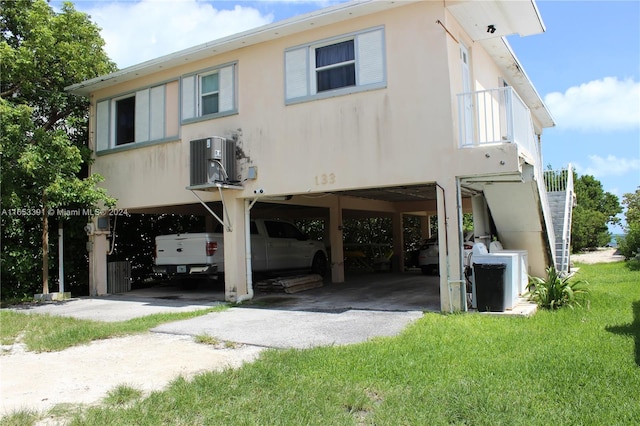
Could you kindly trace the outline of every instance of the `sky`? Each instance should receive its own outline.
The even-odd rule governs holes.
[[[601,182],[604,190],[617,196],[622,201],[623,194],[635,192],[640,186],[640,0],[614,1],[560,1],[538,0],[537,6],[546,28],[546,33],[524,37],[514,35],[507,38],[524,69],[554,118],[557,126],[544,130],[542,137],[543,167],[564,168],[571,162],[579,175],[591,175]],[[205,42],[339,3],[342,0],[283,0],[239,1],[174,0],[86,1],[72,1],[76,9],[87,13],[100,28],[107,54],[121,69]],[[609,227],[613,233],[622,233],[621,227]],[[51,5],[56,9],[62,2],[52,0]]]

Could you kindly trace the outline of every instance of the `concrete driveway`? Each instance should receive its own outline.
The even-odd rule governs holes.
[[[220,340],[264,347],[283,348],[303,348],[316,346],[348,344],[362,342],[375,337],[396,335],[410,323],[421,317],[424,310],[437,310],[439,306],[437,277],[425,277],[418,274],[399,274],[396,278],[384,273],[357,277],[344,284],[328,284],[324,287],[291,295],[276,293],[258,293],[252,303],[188,320],[178,321],[154,328],[151,332],[194,336],[208,334]],[[207,308],[222,303],[223,294],[219,291],[197,290],[193,292],[181,292],[169,286],[138,290],[126,294],[91,298],[80,298],[62,302],[25,306],[17,310],[103,321],[120,321],[156,313],[181,312]]]
[[[126,384],[149,392],[161,390],[178,376],[189,378],[203,372],[238,367],[257,358],[265,348],[306,348],[318,346],[352,344],[380,336],[391,336],[400,333],[407,325],[421,317],[429,305],[438,304],[437,285],[424,278],[411,274],[395,277],[370,275],[344,284],[332,285],[291,295],[270,293],[258,294],[253,303],[190,319],[164,324],[147,333],[101,340],[55,352],[37,353],[26,351],[22,342],[2,346],[2,378],[0,385],[0,416],[19,409],[47,410],[58,404],[99,404],[107,393],[119,384]],[[220,304],[224,293],[209,287],[187,292],[171,286],[160,286],[118,295],[91,298],[85,297],[65,301],[23,306],[11,308],[26,313],[41,313],[102,321],[121,321],[157,313],[193,311]],[[197,343],[191,336],[211,335],[221,342],[215,345]],[[238,345],[225,345],[233,341]]]

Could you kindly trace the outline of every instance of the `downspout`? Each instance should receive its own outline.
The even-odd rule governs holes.
[[[250,222],[250,210],[258,199],[256,197],[252,202],[245,198],[245,258],[247,282],[247,294],[238,296],[235,303],[239,304],[251,300],[254,296],[252,277],[252,268],[251,245]]]

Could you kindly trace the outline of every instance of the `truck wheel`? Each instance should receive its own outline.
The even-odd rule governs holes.
[[[319,275],[323,277],[327,274],[327,260],[324,254],[319,252],[314,255],[312,266],[312,272]]]

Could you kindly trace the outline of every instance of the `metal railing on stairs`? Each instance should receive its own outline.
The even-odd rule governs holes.
[[[555,244],[556,254],[556,270],[562,273],[568,273],[570,268],[570,252],[571,236],[572,212],[575,201],[572,164],[569,164],[567,168],[559,171],[548,170],[544,172],[544,177],[547,193],[552,193],[564,195],[563,199],[561,223],[553,225],[560,225],[562,231],[556,234],[556,240]],[[555,220],[561,221],[557,215]]]

